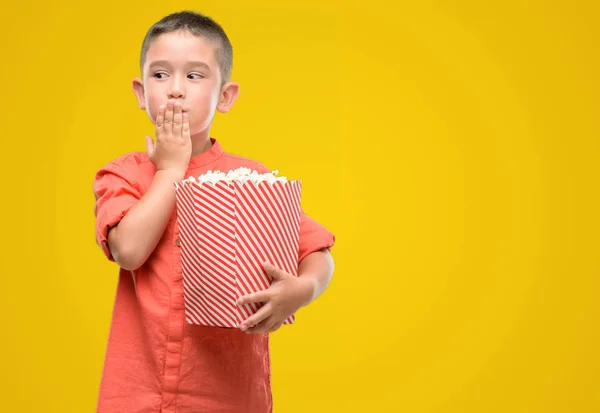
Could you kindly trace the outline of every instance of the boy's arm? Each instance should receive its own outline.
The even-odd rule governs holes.
[[[148,191],[127,213],[119,223],[108,232],[108,245],[114,259],[123,269],[134,270],[140,267],[148,258],[158,243],[166,227],[175,203],[175,190],[173,182],[184,178],[184,173],[177,170],[169,169],[165,170],[158,170]]]
[[[156,146],[148,136],[146,143],[149,158],[153,162],[157,169],[150,188],[140,200],[136,202],[116,226],[111,229],[108,234],[108,246],[115,261],[124,269],[133,270],[142,266],[157,245],[166,227],[175,203],[175,191],[174,182],[183,179],[191,156],[191,142],[188,115],[182,112],[181,104],[170,98],[167,103],[159,108],[156,120]]]
[[[327,248],[323,248],[308,255],[302,260],[298,268],[298,278],[305,281],[306,289],[306,298],[301,306],[308,305],[323,293],[331,281],[334,270],[334,262],[332,256]]]

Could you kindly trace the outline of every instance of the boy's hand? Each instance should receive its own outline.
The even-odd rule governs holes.
[[[258,292],[241,297],[238,301],[239,305],[247,304],[253,302],[263,302],[264,304],[256,313],[249,317],[240,325],[240,329],[250,334],[254,333],[273,332],[280,328],[284,321],[293,314],[300,308],[308,303],[312,294],[312,286],[310,280],[303,279],[287,273],[269,264],[266,263],[262,265],[269,276],[273,277],[273,282],[269,288]]]
[[[156,146],[153,142],[152,137],[146,136],[146,147],[148,155],[158,170],[174,170],[184,175],[188,167],[192,151],[188,115],[182,111],[181,103],[169,98],[166,106],[161,104],[158,112],[155,124],[156,130]]]

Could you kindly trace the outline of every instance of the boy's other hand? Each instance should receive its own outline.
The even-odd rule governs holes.
[[[166,105],[161,105],[158,111],[155,124],[156,130],[156,145],[150,136],[146,136],[146,146],[147,154],[158,170],[172,170],[184,175],[188,167],[192,151],[188,114],[182,111],[181,103],[173,100],[169,99]]]
[[[273,332],[279,329],[285,320],[310,301],[309,297],[312,297],[312,285],[311,281],[295,276],[265,262],[263,266],[267,274],[273,278],[273,281],[269,288],[240,298],[237,304],[242,305],[254,302],[263,302],[264,304],[256,313],[249,317],[240,325],[240,329],[250,334],[254,333]]]

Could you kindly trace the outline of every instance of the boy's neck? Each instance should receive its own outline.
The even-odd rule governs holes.
[[[212,146],[212,142],[211,142],[209,133],[208,131],[204,131],[200,133],[191,136],[192,148],[192,152],[191,156],[193,157],[201,154],[206,152],[210,150]]]

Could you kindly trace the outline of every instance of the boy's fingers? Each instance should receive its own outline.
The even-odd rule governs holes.
[[[270,333],[277,331],[281,327],[283,323],[279,322],[275,323],[274,323],[268,331]]]
[[[165,105],[161,105],[159,108],[157,115],[156,122],[156,127],[158,128],[162,128],[164,124],[164,115]]]
[[[186,140],[190,139],[190,134],[189,119],[187,111],[186,113],[183,113],[182,138]]]
[[[246,330],[246,333],[251,334],[256,334],[266,332],[270,332],[275,325],[275,320],[274,322],[273,317],[270,316],[258,324],[253,327]]]
[[[280,280],[284,278],[285,278],[286,273],[280,269],[267,262],[264,262],[263,265],[265,272],[275,280]]]
[[[172,128],[174,137],[181,137],[182,124],[183,120],[182,115],[182,110],[181,105],[179,102],[175,102],[174,105],[173,124]]]
[[[146,136],[146,150],[149,157],[151,158],[154,151],[154,146],[152,138],[150,136]]]
[[[255,326],[265,319],[270,315],[270,308],[269,304],[265,304],[267,305],[262,306],[259,310],[247,319],[240,325],[240,330],[244,331],[250,327]]]
[[[173,101],[169,100],[167,103],[165,114],[164,123],[164,128],[165,132],[167,135],[172,134],[173,114]]]
[[[249,294],[238,299],[238,305],[242,305],[255,302],[264,302],[268,301],[270,293],[266,289],[255,293]]]

